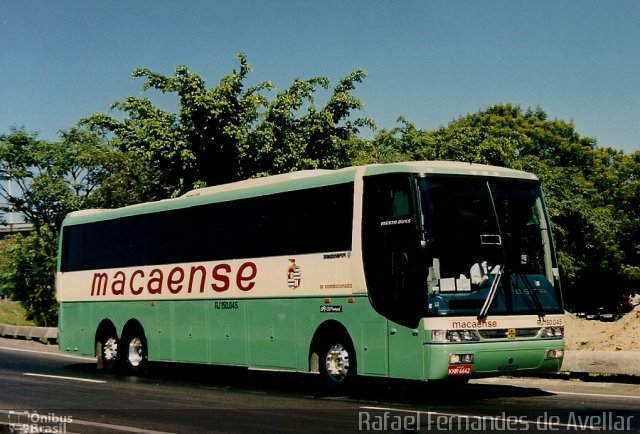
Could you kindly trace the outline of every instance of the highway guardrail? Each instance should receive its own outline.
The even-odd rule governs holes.
[[[5,337],[27,339],[45,341],[49,343],[56,343],[57,339],[57,327],[43,327],[21,326],[2,324],[0,322],[0,336]]]

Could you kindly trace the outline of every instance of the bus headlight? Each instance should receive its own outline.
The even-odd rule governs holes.
[[[564,335],[564,327],[560,326],[561,327],[544,327],[542,330],[541,337],[544,338],[562,338]]]
[[[560,349],[551,349],[553,350],[548,350],[545,357],[546,360],[555,359],[562,359],[564,355],[564,350]]]
[[[452,343],[475,342],[480,340],[478,335],[475,330],[432,330],[432,342]]]
[[[446,342],[446,330],[432,330],[432,341],[435,342]]]
[[[450,354],[449,359],[449,363],[452,364],[473,364],[474,359],[473,354]]]

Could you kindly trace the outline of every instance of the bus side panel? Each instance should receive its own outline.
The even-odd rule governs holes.
[[[309,356],[310,346],[315,332],[320,322],[318,313],[320,300],[311,298],[294,299],[296,312],[295,323],[291,326],[294,327],[296,348],[296,370],[300,372],[308,372],[310,367],[309,364]]]
[[[58,331],[58,342],[59,348],[63,351],[82,355],[91,356],[95,356],[95,328],[92,327],[93,322],[91,319],[91,305],[87,303],[80,303],[64,302],[60,304]]]
[[[373,323],[367,322],[361,324],[361,330],[362,342],[360,356],[359,372],[365,375],[388,376],[387,343],[387,323],[378,321]]]
[[[424,347],[424,328],[421,322],[417,329],[412,329],[389,321],[389,376],[393,378],[399,378],[421,380],[425,380],[427,369],[425,363],[426,361]]]
[[[249,300],[235,300],[233,301],[207,301],[208,307],[208,317],[207,328],[209,331],[209,340],[210,344],[209,359],[211,363],[231,365],[236,365],[247,366],[247,342],[246,315],[246,306]]]
[[[249,354],[249,366],[261,368],[296,369],[296,353],[294,323],[295,325],[295,302],[291,299],[257,299],[255,300],[247,300],[247,327]]]
[[[172,314],[174,348],[176,357],[180,362],[193,362],[208,363],[209,348],[208,329],[206,326],[209,301],[173,301],[173,316]]]
[[[173,301],[159,301],[152,304],[154,305],[150,316],[143,318],[138,318],[144,328],[148,344],[148,354],[149,360],[164,361],[170,361],[174,359],[175,352],[172,335],[173,323]]]
[[[160,301],[130,302],[127,307],[116,302],[111,304],[111,319],[116,323],[121,337],[122,328],[128,319],[134,319],[142,325],[148,342],[148,356],[151,361],[167,361],[208,363],[211,359],[209,320],[209,313],[210,301],[199,300],[191,301],[178,301],[164,300]],[[129,315],[125,317],[113,313],[118,310],[129,311]]]

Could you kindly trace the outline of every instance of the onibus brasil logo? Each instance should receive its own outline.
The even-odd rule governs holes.
[[[9,411],[8,418],[9,433],[67,433],[67,424],[73,423],[73,416],[62,416],[55,413],[51,413],[41,414],[36,411],[23,411],[17,410],[13,411]]]

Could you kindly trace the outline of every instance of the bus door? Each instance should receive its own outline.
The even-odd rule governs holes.
[[[422,334],[418,329],[426,301],[426,277],[421,269],[421,233],[417,218],[414,181],[411,176],[404,174],[365,177],[364,183],[362,241],[364,268],[369,297],[374,309],[388,320],[387,335],[384,339],[388,340],[388,359],[389,375],[396,377],[422,378]]]

